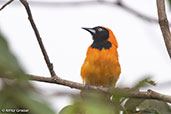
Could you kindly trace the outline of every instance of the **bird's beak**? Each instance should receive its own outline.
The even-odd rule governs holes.
[[[83,27],[81,28],[91,33],[92,35],[96,33],[96,31],[92,28],[85,28]]]

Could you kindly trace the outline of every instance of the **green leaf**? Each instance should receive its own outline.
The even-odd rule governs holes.
[[[146,100],[142,103],[141,104],[139,107],[140,110],[145,110],[143,111],[148,110],[152,110],[158,112],[160,114],[171,114],[171,109],[167,103],[162,101],[154,100]]]
[[[78,104],[72,104],[74,105],[69,105],[64,107],[59,113],[60,114],[80,114],[80,111],[77,105]]]
[[[36,114],[55,114],[55,113],[47,104],[43,99],[39,99],[41,98],[37,96],[32,96],[29,94],[25,94],[22,92],[17,96],[18,100],[21,100],[21,102],[24,106],[28,108],[31,113]]]
[[[135,113],[132,114],[160,114],[154,110],[142,110],[144,111],[139,111]]]
[[[75,99],[73,104],[63,108],[60,112],[59,114],[120,114],[120,110],[117,105],[121,105],[119,104],[115,104],[111,102],[106,99],[105,98],[103,94],[99,95],[101,94],[96,94],[92,93],[94,94],[90,93],[92,94],[88,94],[88,96],[84,96],[84,97],[80,99],[79,100],[77,96],[77,99]]]
[[[39,94],[34,93],[31,91],[30,91],[15,87],[13,87],[6,85],[3,90],[0,91],[1,95],[0,93],[0,109],[25,109],[29,110],[29,113],[34,114],[55,114],[55,113],[47,104],[44,100],[40,98],[41,97],[37,95]]]
[[[157,84],[155,82],[150,79],[150,77],[147,77],[143,79],[136,84],[135,85],[132,89],[132,90],[136,90],[140,88],[140,87],[144,87],[148,85],[149,84],[155,86]]]
[[[141,99],[129,98],[126,102],[124,106],[127,112],[132,113],[134,113],[138,111],[136,110],[140,104],[145,100],[143,99]]]
[[[24,73],[24,72],[22,68],[18,62],[16,58],[10,50],[6,40],[5,39],[5,38],[1,33],[0,31],[0,77],[14,77],[18,79],[22,79],[26,80],[27,78]]]
[[[117,108],[113,107],[111,107],[113,106],[106,103],[100,102],[96,101],[98,102],[89,101],[85,101],[83,107],[84,111],[85,109],[86,114],[115,114],[117,113],[113,110]]]
[[[2,85],[0,91],[0,114],[2,109],[28,109],[28,114],[55,114],[55,113],[48,105],[36,92],[29,82],[29,81],[18,61],[9,48],[4,36],[0,33],[0,77],[6,77],[11,78],[14,80],[10,80],[4,79],[0,81],[2,81]],[[14,114],[17,112],[13,112]],[[8,113],[6,112],[7,113],[2,113],[4,114]]]

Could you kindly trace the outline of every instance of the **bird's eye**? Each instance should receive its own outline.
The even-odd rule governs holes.
[[[100,33],[103,29],[102,28],[98,28],[98,30]]]

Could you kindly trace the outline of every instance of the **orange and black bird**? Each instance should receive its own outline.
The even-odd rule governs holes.
[[[93,43],[88,47],[87,54],[84,62],[81,68],[81,76],[84,84],[87,84],[96,86],[111,87],[115,87],[115,85],[118,79],[121,72],[120,64],[119,64],[117,48],[118,48],[118,44],[116,38],[111,30],[108,28],[100,26],[96,26],[98,27],[90,28],[82,28],[87,31],[91,34],[93,39]]]

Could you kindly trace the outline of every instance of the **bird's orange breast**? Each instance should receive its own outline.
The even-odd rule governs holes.
[[[81,76],[83,80],[84,83],[89,83],[90,85],[101,86],[108,87],[115,86],[115,84],[119,77],[121,71],[120,66],[118,59],[117,46],[117,41],[114,45],[114,39],[110,38],[107,40],[109,41],[113,44],[112,45],[109,49],[104,49],[99,50],[90,46],[87,51],[87,55],[85,60],[81,68]],[[114,37],[113,35],[112,37]]]

